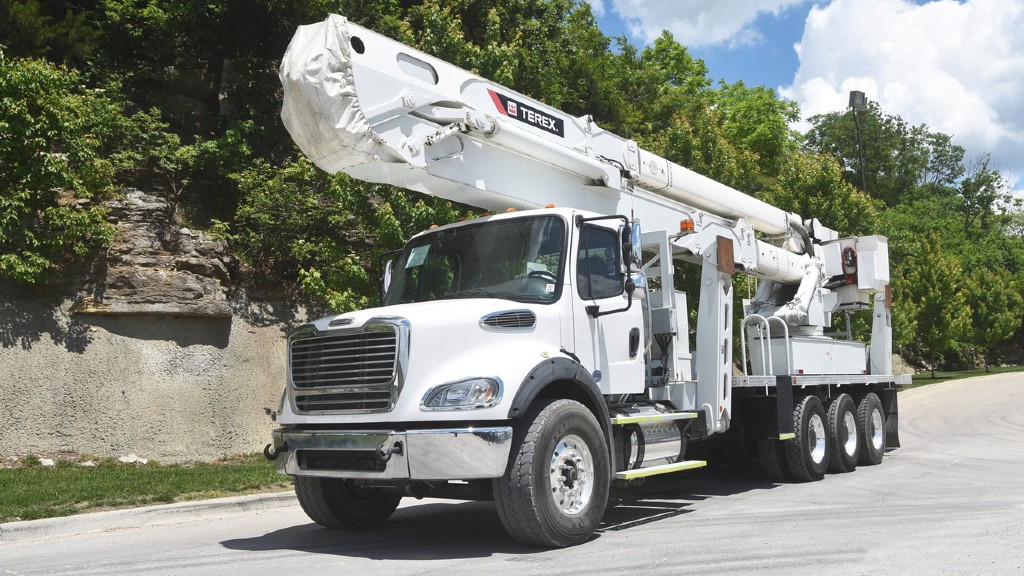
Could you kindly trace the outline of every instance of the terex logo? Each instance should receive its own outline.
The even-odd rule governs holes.
[[[523,103],[489,89],[487,89],[496,107],[500,113],[535,127],[564,138],[564,120],[552,116]]]

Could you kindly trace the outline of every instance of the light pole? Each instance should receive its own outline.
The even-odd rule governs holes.
[[[859,161],[859,167],[862,183],[862,191],[867,193],[862,140],[861,131],[861,127],[859,119],[859,113],[867,111],[867,100],[865,94],[860,91],[850,91],[848,108],[852,109],[856,127]]]

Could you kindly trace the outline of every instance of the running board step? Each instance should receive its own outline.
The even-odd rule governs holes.
[[[628,480],[668,473],[705,467],[708,462],[701,460],[689,460],[675,463],[618,472],[614,475],[616,480]]]
[[[665,422],[680,420],[689,420],[698,418],[698,412],[670,412],[672,413],[646,414],[633,416],[627,415],[616,416],[611,418],[612,425],[620,425]]]

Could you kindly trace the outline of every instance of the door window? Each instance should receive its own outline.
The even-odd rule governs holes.
[[[580,247],[577,259],[577,284],[580,297],[586,299],[600,299],[612,297],[623,294],[624,278],[621,269],[620,253],[618,235],[615,231],[595,226],[584,226],[581,232]]]

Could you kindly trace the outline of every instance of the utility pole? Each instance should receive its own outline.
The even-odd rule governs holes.
[[[859,168],[862,184],[862,191],[867,193],[865,169],[864,157],[862,141],[861,127],[859,117],[859,113],[867,111],[867,100],[865,94],[860,91],[850,91],[848,108],[852,109],[856,127],[859,161]]]

